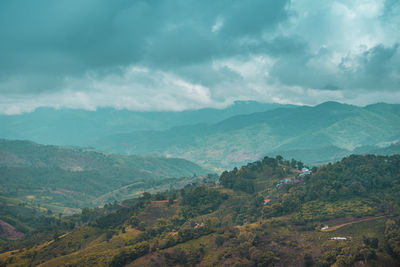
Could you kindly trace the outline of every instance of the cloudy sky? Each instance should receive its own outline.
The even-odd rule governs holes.
[[[31,111],[41,106],[93,109],[106,106],[136,110],[180,110],[205,107],[223,107],[237,100],[256,100],[266,102],[291,103],[312,105],[331,100],[361,105],[378,102],[400,103],[400,2],[396,0],[338,0],[334,1],[306,0],[200,0],[131,0],[56,0],[1,0],[0,8],[0,113],[11,114]]]

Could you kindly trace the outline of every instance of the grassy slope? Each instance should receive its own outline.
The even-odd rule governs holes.
[[[385,218],[380,218],[346,226],[331,232],[322,232],[316,229],[306,230],[301,227],[293,226],[289,221],[287,216],[270,219],[262,219],[257,222],[231,228],[217,228],[214,232],[174,246],[157,250],[132,262],[129,266],[156,266],[165,264],[165,253],[172,254],[179,248],[189,254],[201,249],[203,254],[199,263],[200,266],[213,266],[228,262],[237,264],[241,262],[246,266],[252,264],[248,259],[232,256],[232,251],[237,248],[232,238],[236,240],[246,240],[254,238],[255,232],[261,238],[258,245],[265,251],[274,251],[278,257],[280,266],[288,266],[301,265],[303,261],[303,256],[307,253],[312,255],[314,259],[323,258],[324,254],[345,248],[363,246],[363,236],[379,238],[379,245],[377,259],[373,260],[369,266],[374,266],[378,263],[385,262],[385,266],[396,266],[396,262],[387,254],[383,235]],[[14,258],[8,266],[18,266],[23,263],[28,264],[31,255],[35,255],[35,264],[41,263],[41,266],[64,266],[68,265],[85,266],[93,264],[100,266],[107,266],[114,256],[118,255],[122,248],[126,247],[137,239],[141,232],[127,226],[123,234],[120,228],[111,239],[107,240],[104,232],[92,227],[84,227],[54,241],[20,252],[0,254],[0,261],[6,261],[6,259]],[[168,214],[173,214],[177,204],[170,207],[161,207],[157,204],[153,204],[149,208],[143,211],[143,216],[153,224],[157,218],[166,218]],[[336,236],[343,236],[351,239],[348,241],[333,241],[329,239]],[[222,236],[225,240],[222,245],[216,245],[216,236]],[[337,219],[324,221],[324,224],[333,225],[337,223]],[[228,218],[225,210],[218,210]],[[192,219],[194,221],[202,221],[201,217]],[[164,238],[168,239],[168,236],[175,233],[167,233]],[[162,244],[164,239],[160,238],[158,242]],[[147,211],[152,211],[150,216]]]

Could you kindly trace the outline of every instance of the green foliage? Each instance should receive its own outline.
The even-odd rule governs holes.
[[[194,215],[201,214],[209,213],[217,209],[223,200],[227,199],[228,195],[221,192],[217,190],[201,186],[195,188],[189,192],[185,193],[182,199],[182,205],[187,206],[183,211],[185,215],[183,215],[187,218],[193,217]]]
[[[149,250],[149,245],[147,242],[143,241],[132,246],[124,248],[120,253],[113,258],[110,264],[111,267],[120,267],[124,266],[128,263],[141,256],[146,254]]]
[[[393,220],[387,220],[386,225],[385,234],[385,238],[387,242],[389,250],[396,258],[400,259],[400,228],[398,224]]]
[[[35,206],[31,206],[30,204],[17,199],[0,196],[0,220],[9,224],[13,227],[15,227],[15,231],[24,233],[23,238],[2,244],[1,239],[14,238],[2,234],[0,228],[0,251],[17,249],[21,247],[28,247],[52,238],[54,231],[61,233],[74,229],[76,223],[70,218],[60,218],[53,216],[49,216],[45,209]]]
[[[311,267],[314,263],[312,256],[313,255],[311,255],[307,253],[308,254],[304,254],[304,266],[307,267]]]
[[[258,161],[253,163],[249,163],[238,170],[235,168],[231,171],[226,171],[221,174],[220,179],[220,184],[227,188],[243,191],[249,193],[253,193],[259,191],[257,187],[257,182],[261,180],[265,186],[269,181],[283,177],[289,173],[285,168],[278,165],[278,160],[273,158],[265,157],[262,161]]]
[[[365,246],[370,247],[374,249],[377,249],[379,246],[379,240],[375,237],[369,237],[363,236],[363,241],[365,245]]]
[[[299,212],[295,213],[291,218],[292,222],[296,224],[303,224],[307,222],[316,221],[322,221],[335,218],[347,217],[350,216],[361,217],[371,215],[373,215],[377,212],[372,201],[356,199],[350,200],[344,200],[332,202],[325,202],[317,200],[307,202],[303,204]]]
[[[219,235],[218,235],[215,240],[215,244],[218,246],[222,246],[225,240],[225,238],[223,236]]]
[[[254,267],[255,266],[259,267],[270,266],[274,266],[274,264],[280,259],[271,251],[265,251],[258,249],[252,246],[249,250],[249,257]]]
[[[200,175],[208,174],[207,170],[193,163],[183,159],[143,156],[127,156],[113,154],[109,155],[89,150],[52,146],[39,145],[28,141],[9,141],[0,139],[0,155],[7,155],[0,158],[0,179],[2,195],[26,200],[35,205],[39,204],[51,209],[56,207],[63,211],[65,206],[72,209],[97,206],[116,200],[120,201],[131,196],[136,196],[147,189],[156,190],[164,190],[171,187],[180,186],[199,180],[192,176],[195,172]]]
[[[394,155],[389,157],[369,155],[365,156],[352,155],[334,164],[329,164],[319,168],[317,172],[307,181],[307,194],[309,198],[314,199],[335,200],[341,197],[358,196],[368,196],[372,193],[384,192],[394,192],[400,188],[400,155]]]

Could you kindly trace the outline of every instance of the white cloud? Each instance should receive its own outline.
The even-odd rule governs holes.
[[[224,23],[223,19],[220,17],[219,16],[216,20],[214,25],[212,26],[211,31],[214,33],[218,32],[222,27],[223,27]]]
[[[160,110],[180,111],[187,109],[196,109],[206,107],[222,108],[232,103],[236,100],[255,100],[265,102],[274,102],[284,104],[313,105],[330,100],[362,105],[378,102],[384,102],[393,103],[400,98],[400,92],[366,92],[362,90],[320,90],[312,88],[306,88],[299,86],[290,86],[283,84],[269,76],[268,71],[274,63],[273,59],[261,56],[254,56],[247,58],[236,58],[216,61],[212,64],[212,68],[217,71],[227,68],[241,77],[241,79],[223,79],[211,88],[198,84],[192,83],[174,74],[162,71],[155,71],[142,66],[135,65],[122,69],[119,73],[102,76],[92,72],[79,79],[75,78],[69,78],[64,81],[65,86],[62,90],[28,95],[10,94],[0,99],[0,114],[16,114],[32,111],[36,108],[44,106],[58,108],[68,108],[94,110],[99,107],[114,107],[118,109],[123,109],[147,111]]]
[[[213,101],[210,96],[210,89],[198,84],[193,84],[173,74],[161,71],[155,71],[139,66],[131,66],[121,70],[121,74],[111,74],[104,76],[100,76],[93,72],[89,73],[82,78],[69,78],[65,80],[63,90],[47,93],[21,96],[10,94],[0,100],[0,113],[7,114],[12,114],[31,111],[40,106],[78,108],[94,110],[98,107],[115,107],[120,109],[143,110],[169,110],[180,111],[185,109],[200,108],[206,106],[216,106],[226,105],[226,103],[218,103]]]

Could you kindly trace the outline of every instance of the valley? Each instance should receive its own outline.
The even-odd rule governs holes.
[[[268,158],[222,173],[217,184],[213,181],[196,185],[191,183],[179,190],[174,189],[153,194],[145,193],[140,197],[106,205],[102,208],[88,208],[77,214],[59,219],[61,224],[76,226],[63,230],[59,229],[56,234],[49,234],[23,250],[17,250],[22,241],[14,241],[14,250],[0,254],[0,262],[9,266],[16,266],[33,264],[43,266],[91,265],[106,266],[161,266],[165,265],[182,266],[211,266],[236,263],[246,266],[254,266],[261,263],[265,266],[291,266],[299,264],[309,266],[329,266],[358,265],[375,266],[384,262],[386,266],[397,266],[400,233],[399,214],[399,156],[359,156],[353,155],[336,163],[314,168],[310,174],[299,176],[303,173],[294,169],[304,165],[299,160],[292,163],[281,158]],[[290,182],[288,177],[294,177],[302,182]],[[322,229],[326,224],[331,228],[327,231]],[[275,185],[287,180],[281,187]],[[273,200],[265,203],[264,198]]]

